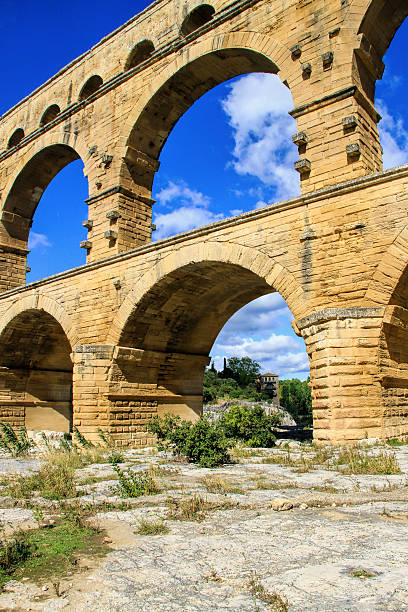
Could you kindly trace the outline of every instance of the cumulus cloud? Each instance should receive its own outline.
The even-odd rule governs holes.
[[[33,249],[40,246],[45,247],[50,247],[52,246],[48,239],[48,237],[44,234],[38,233],[31,231],[29,236],[28,243],[28,249]]]
[[[384,151],[383,155],[384,169],[391,168],[408,162],[408,132],[401,117],[396,118],[392,116],[386,104],[380,99],[377,105],[379,111],[382,116],[382,120],[379,124],[379,130],[381,142]]]
[[[296,123],[287,113],[294,106],[291,94],[275,75],[265,74],[249,74],[231,84],[229,95],[221,102],[233,131],[234,145],[232,166],[238,174],[256,176],[274,192],[273,197],[279,200],[299,194],[299,178],[293,167],[293,163],[298,157],[296,149],[292,143],[291,136],[296,130]]]
[[[303,340],[297,337],[292,330],[290,323],[293,317],[284,300],[278,293],[272,293],[261,297],[253,301],[233,315],[221,331],[215,343],[211,352],[216,368],[222,369],[223,359],[234,356],[242,357],[248,356],[260,363],[263,371],[272,371],[284,378],[293,377],[306,378],[309,372],[309,364]]]
[[[184,181],[176,181],[178,182],[169,181],[168,185],[159,191],[156,196],[158,203],[163,205],[167,205],[175,200],[176,200],[180,203],[201,207],[208,207],[210,203],[210,198],[198,191],[190,188]]]
[[[184,181],[170,182],[156,196],[157,204],[162,206],[168,210],[168,212],[160,212],[155,215],[154,219],[157,229],[154,235],[154,240],[159,240],[175,234],[183,232],[224,219],[224,213],[215,213],[208,208],[211,201],[209,197],[198,191],[190,188]]]

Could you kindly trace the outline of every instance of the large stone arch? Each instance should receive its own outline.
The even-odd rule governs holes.
[[[86,155],[84,143],[72,134],[65,135],[59,131],[48,132],[32,146],[21,154],[13,172],[4,190],[4,203],[2,207],[2,218],[3,228],[11,237],[23,242],[27,241],[30,223],[39,202],[46,188],[59,172],[70,163],[81,158],[86,163]]]
[[[142,278],[135,281],[135,286],[123,303],[113,323],[107,338],[108,346],[115,345],[110,376],[111,413],[123,412],[123,401],[129,402],[128,410],[139,410],[141,398],[158,413],[169,411],[189,419],[195,419],[202,409],[202,385],[204,369],[209,362],[209,354],[216,338],[224,325],[235,312],[258,297],[278,290],[286,300],[294,315],[298,317],[305,305],[303,291],[289,271],[260,251],[239,245],[211,241],[198,245],[190,245],[179,249],[158,260]]]
[[[78,135],[60,130],[53,130],[46,133],[28,147],[24,147],[19,153],[14,162],[6,184],[2,187],[3,199],[0,214],[0,250],[6,262],[7,267],[8,285],[4,288],[13,288],[25,283],[26,273],[26,259],[28,252],[27,247],[30,230],[35,212],[44,192],[50,183],[62,169],[70,163],[80,158],[84,163],[86,176],[92,168],[86,154],[86,149],[83,141]]]
[[[0,321],[0,402],[5,419],[13,426],[24,426],[28,429],[70,432],[73,419],[73,381],[72,344],[65,330],[69,327],[69,321],[62,308],[51,299],[44,297],[41,301],[39,296],[28,296],[19,302],[13,304],[6,312]]]
[[[374,273],[365,295],[365,299],[369,305],[385,305],[393,303],[400,303],[392,299],[398,297],[398,285],[404,280],[406,271],[408,267],[408,225],[401,230],[387,250],[382,256],[381,260]]]
[[[359,40],[359,46],[355,51],[354,56],[353,69],[359,76],[360,82],[365,93],[371,102],[374,102],[376,79],[381,79],[384,69],[383,58],[399,27],[408,16],[408,6],[405,0],[366,0],[361,2],[362,10],[354,13],[354,24]],[[360,21],[356,22],[358,17]]]
[[[158,168],[158,159],[163,146],[175,124],[195,101],[215,86],[233,77],[252,72],[266,72],[277,74],[289,88],[294,77],[295,67],[289,50],[270,36],[248,31],[208,35],[193,45],[182,47],[172,61],[158,74],[123,124],[120,140],[122,144],[124,162],[122,166],[121,177],[125,185],[135,183],[140,187],[142,195],[149,196],[154,175]]]
[[[118,344],[125,324],[141,300],[160,280],[190,264],[198,264],[206,262],[223,263],[238,266],[260,277],[271,287],[271,291],[277,291],[282,295],[295,318],[301,318],[308,310],[308,304],[303,290],[289,270],[279,263],[273,260],[267,255],[256,249],[230,243],[223,243],[215,241],[210,241],[205,243],[189,245],[176,250],[170,253],[162,259],[157,260],[156,264],[136,283],[125,299],[114,319],[107,337],[107,344]]]
[[[56,320],[64,332],[71,346],[74,347],[78,342],[78,333],[74,322],[63,307],[55,300],[48,296],[37,293],[33,293],[23,297],[18,296],[15,302],[4,312],[0,318],[0,336],[11,321],[20,314],[29,310],[36,310],[45,312]]]

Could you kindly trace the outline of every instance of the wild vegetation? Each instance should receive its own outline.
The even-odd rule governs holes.
[[[258,402],[270,402],[270,396],[258,388],[257,381],[261,373],[261,367],[257,362],[248,357],[232,357],[227,360],[226,367],[223,371],[217,371],[213,365],[205,371],[203,382],[203,403],[213,403],[219,400],[240,399]],[[288,380],[279,380],[279,403],[292,417],[298,425],[312,426],[312,406],[311,391],[308,378],[305,382],[295,378]]]
[[[244,443],[248,446],[261,447],[270,447],[274,445],[276,440],[273,430],[279,423],[279,418],[275,415],[266,415],[261,406],[242,406],[236,405],[229,408],[217,422],[213,423],[202,417],[195,423],[183,420],[173,415],[168,414],[161,418],[156,417],[147,424],[148,430],[156,435],[159,443],[159,449],[170,451],[177,455],[186,457],[189,461],[197,463],[201,467],[212,467],[231,462],[231,454],[230,449],[238,442]]]
[[[55,581],[60,577],[76,570],[76,559],[86,551],[87,555],[104,554],[108,550],[103,541],[103,534],[90,526],[74,520],[70,517],[59,520],[55,525],[33,530],[16,532],[12,538],[3,537],[0,541],[0,586],[12,579],[20,580],[25,577],[35,581],[39,580],[43,581],[50,577]]]

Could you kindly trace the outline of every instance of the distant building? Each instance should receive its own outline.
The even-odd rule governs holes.
[[[263,392],[269,395],[270,399],[274,402],[279,404],[279,378],[277,374],[269,373],[262,373],[256,382],[258,390]]]

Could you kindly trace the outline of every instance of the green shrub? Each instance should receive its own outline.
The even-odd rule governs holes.
[[[280,423],[280,417],[277,415],[267,415],[263,410],[262,406],[256,405],[252,407],[243,405],[233,405],[223,415],[218,422],[218,426],[223,432],[226,438],[237,441],[244,441],[248,446],[255,447],[270,447],[275,445],[276,439],[271,430]]]
[[[394,454],[390,454],[382,451],[375,455],[371,455],[364,451],[351,446],[341,450],[337,459],[337,464],[343,473],[350,474],[381,474],[386,475],[401,474],[401,468]]]
[[[8,576],[22,563],[26,560],[30,553],[30,548],[22,535],[18,533],[16,536],[9,540],[5,539],[0,541],[0,584],[4,582],[7,576]]]
[[[159,493],[161,490],[157,482],[148,471],[134,472],[136,471],[130,471],[126,473],[121,470],[117,464],[113,463],[112,466],[118,477],[118,486],[113,488],[113,492],[127,498],[135,498],[146,495],[151,495]]]
[[[21,476],[17,476],[10,479],[7,488],[7,493],[12,497],[18,499],[30,499],[36,490],[42,497],[47,499],[60,500],[66,498],[71,498],[76,496],[76,489],[74,483],[74,469],[70,464],[66,462],[55,464],[48,460],[38,473]]]
[[[167,414],[163,418],[155,417],[148,424],[146,428],[157,436],[160,450],[170,450],[179,455],[185,456],[189,461],[197,463],[201,467],[214,467],[231,461],[227,451],[230,444],[223,431],[217,426],[202,418],[194,423],[187,421],[183,421],[180,417]]]
[[[26,428],[22,427],[18,431],[14,431],[13,427],[6,423],[0,422],[0,448],[10,452],[14,457],[28,452],[33,445],[27,436]]]

